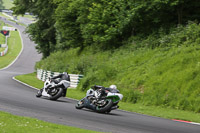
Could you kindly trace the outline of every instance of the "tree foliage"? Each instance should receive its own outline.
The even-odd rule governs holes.
[[[189,20],[191,21],[200,20],[200,5],[198,0],[152,0],[150,1],[144,0],[73,0],[14,0],[15,7],[13,9],[16,14],[23,14],[26,12],[30,12],[38,17],[38,21],[28,27],[27,31],[30,35],[31,39],[37,43],[38,50],[43,53],[44,57],[45,57],[55,50],[61,50],[73,47],[79,47],[94,46],[102,49],[115,48],[121,46],[125,40],[134,35],[142,34],[143,37],[152,33],[158,32],[160,28],[165,29],[162,31],[169,31],[170,27],[174,27],[180,24],[186,24]]]
[[[40,53],[41,52],[43,55],[43,57],[46,57],[50,55],[50,53],[54,51],[55,50],[56,38],[56,30],[54,26],[55,22],[55,21],[53,18],[54,13],[56,8],[56,4],[53,3],[53,0],[14,0],[15,7],[12,8],[15,14],[24,14],[27,12],[33,13],[37,18],[37,22],[31,24],[27,27],[26,32],[30,34],[29,35],[30,39],[34,41],[37,45],[36,47]]]

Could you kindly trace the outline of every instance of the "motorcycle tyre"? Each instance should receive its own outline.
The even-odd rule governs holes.
[[[63,89],[62,88],[58,88],[57,87],[58,91],[54,96],[50,96],[49,98],[50,100],[54,100],[54,101],[61,97],[62,97],[63,91]]]
[[[84,100],[85,99],[80,99],[82,100],[79,100],[75,106],[76,109],[80,109],[84,108],[84,102],[81,103],[83,104],[79,104],[79,102]]]
[[[111,109],[108,110],[104,113],[108,113],[107,114],[111,112]]]
[[[111,106],[112,108],[113,103],[111,99],[106,99],[108,100],[108,104],[104,107],[100,109],[99,109],[97,105],[96,110],[96,112],[100,113],[104,113],[108,112],[108,114],[111,110]]]

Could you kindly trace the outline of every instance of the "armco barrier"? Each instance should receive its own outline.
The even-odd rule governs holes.
[[[0,52],[0,56],[3,56],[7,53],[8,49],[8,45],[5,50],[2,52]]]
[[[7,47],[7,44],[0,44],[0,47],[5,48],[3,47]]]
[[[56,76],[60,74],[59,72],[53,72],[41,69],[37,69],[37,78],[40,80],[44,81],[49,77],[51,77]],[[78,84],[79,83],[81,78],[83,78],[83,75],[69,74],[70,76],[70,88],[76,88]]]
[[[0,44],[0,47],[5,48],[5,50],[1,52],[0,51],[0,56],[3,56],[7,53],[8,49],[7,41],[8,37],[11,37],[10,36],[10,33],[9,36],[8,36],[6,36],[5,44]]]

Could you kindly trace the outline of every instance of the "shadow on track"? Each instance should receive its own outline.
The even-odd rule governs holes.
[[[76,102],[69,100],[71,99],[65,99],[67,98],[63,99],[65,98],[61,99],[63,98],[56,100],[51,100],[47,97],[40,97],[40,99],[48,100],[49,101],[54,102],[67,103],[74,103]]]
[[[84,111],[93,113],[105,115],[112,116],[123,116],[123,115],[115,113],[109,112],[111,113],[99,113],[89,109],[85,108],[81,109],[80,110],[80,111]]]

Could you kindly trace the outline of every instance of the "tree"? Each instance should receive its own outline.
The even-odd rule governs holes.
[[[84,16],[84,12],[86,8],[87,10],[87,1],[86,4],[84,0],[64,0],[66,1],[58,0],[54,0],[54,3],[58,5],[57,9],[56,9],[54,18],[56,21],[55,28],[56,26],[57,34],[57,48],[60,49],[67,49],[71,47],[83,47],[83,40],[81,31],[80,26],[82,22],[78,21],[78,19],[82,16]],[[86,7],[83,6],[86,5]],[[81,11],[82,9],[82,13]]]
[[[64,50],[73,47],[82,47],[93,46],[104,49],[116,48],[124,44],[122,42],[127,40],[131,36],[140,34],[144,37],[161,30],[158,29],[164,29],[163,32],[169,31],[171,27],[175,27],[179,24],[186,24],[189,20],[193,21],[195,20],[200,21],[200,5],[198,0],[144,0],[70,0],[14,0],[15,7],[13,9],[15,14],[23,14],[26,12],[30,12],[37,16],[38,20],[36,23],[30,25],[26,30],[32,40],[37,44],[37,48],[39,52],[43,53],[43,56],[46,57],[56,50]]]
[[[14,0],[14,5],[16,6],[12,8],[15,14],[19,15],[20,14],[24,15],[26,11],[34,14],[37,18],[37,19],[36,23],[29,24],[31,25],[27,27],[26,31],[29,35],[30,39],[34,41],[37,45],[36,47],[40,53],[42,53],[44,58],[50,55],[50,53],[54,51],[55,50],[56,40],[56,30],[54,26],[55,22],[55,21],[53,18],[54,13],[57,6],[57,5],[53,3],[53,0]]]
[[[100,0],[102,1],[96,0],[67,0],[63,1],[57,0],[53,1],[59,3],[55,13],[56,25],[57,30],[60,36],[61,47],[75,47],[80,46],[97,45],[100,47],[105,48],[114,46],[118,46],[120,42],[124,39],[123,34],[127,30],[127,25],[129,25],[132,15],[132,10],[133,4],[127,0],[123,1],[119,0]]]

